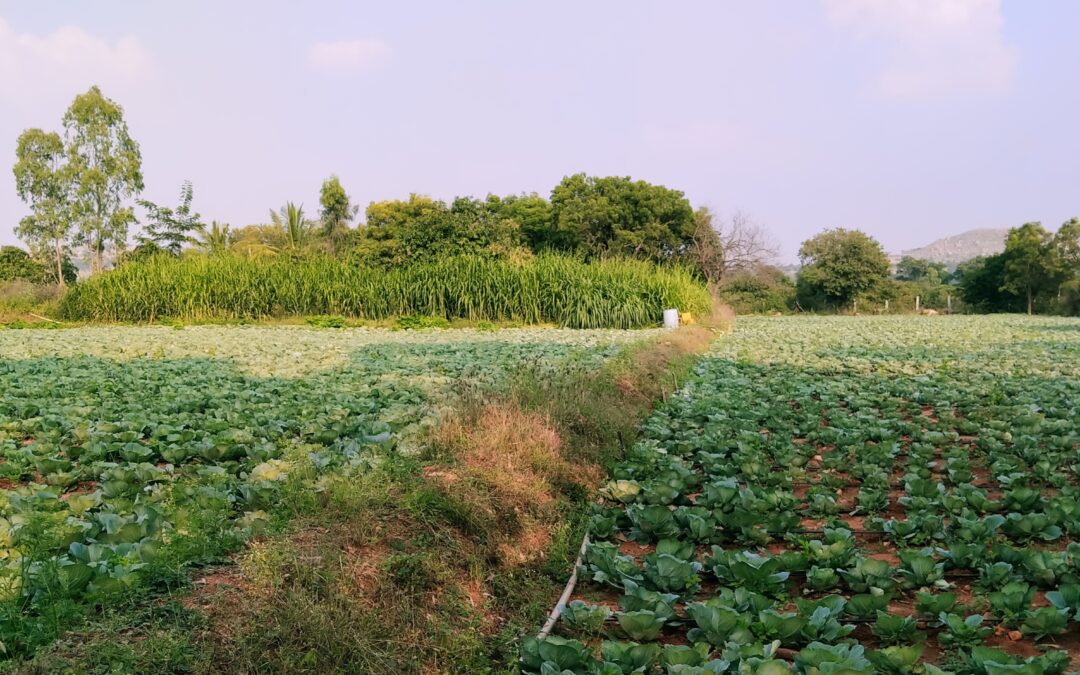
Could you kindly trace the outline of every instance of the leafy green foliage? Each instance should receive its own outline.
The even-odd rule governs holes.
[[[616,614],[616,618],[623,631],[630,639],[650,641],[657,638],[666,622],[666,618],[650,610],[637,610],[635,611],[624,611]]]
[[[120,106],[103,95],[99,88],[95,86],[75,98],[63,117],[65,147],[71,184],[71,206],[76,225],[75,243],[84,245],[91,251],[94,271],[103,270],[103,256],[108,246],[125,246],[129,227],[135,220],[132,208],[124,204],[125,200],[141,192],[143,188],[142,161],[138,143],[131,138]]]
[[[798,283],[800,301],[805,301],[813,306],[815,302],[835,305],[846,305],[858,295],[873,288],[887,278],[889,267],[888,260],[879,243],[860,231],[840,228],[826,231],[801,244],[799,255],[803,266],[799,274]]]
[[[874,635],[878,637],[884,645],[893,645],[912,642],[921,637],[917,629],[917,624],[914,618],[897,614],[893,614],[879,610],[872,628]]]
[[[1021,631],[1026,635],[1030,635],[1037,639],[1064,633],[1069,619],[1065,613],[1055,607],[1039,607],[1027,613],[1020,626]]]
[[[939,640],[943,646],[968,649],[980,645],[993,631],[993,627],[984,625],[984,616],[976,614],[965,617],[959,615],[943,613],[938,619],[944,630],[939,636]]]
[[[948,324],[892,319],[741,319],[735,334],[719,342],[680,393],[661,405],[643,427],[643,437],[612,470],[603,508],[611,542],[631,539],[657,550],[638,557],[642,582],[624,581],[623,610],[662,613],[665,637],[713,647],[710,661],[678,664],[684,673],[724,660],[729,672],[789,672],[793,666],[777,658],[770,645],[801,650],[793,667],[799,672],[945,673],[923,659],[919,642],[931,634],[945,653],[932,656],[965,675],[986,672],[1062,672],[1058,661],[1000,661],[968,670],[965,659],[996,630],[1018,628],[1029,642],[1054,636],[1075,614],[1076,546],[1061,542],[1078,530],[1076,500],[1077,370],[1071,357],[1080,343],[1069,321],[953,317]],[[667,556],[685,566],[700,559],[708,576],[697,593],[645,578],[645,563]],[[882,516],[847,514],[863,493]],[[869,633],[883,647],[869,656],[856,648]],[[1032,607],[1036,587],[1046,589],[1051,607]],[[958,594],[972,584],[975,593],[961,605]],[[687,646],[672,652],[698,662]],[[1046,349],[1060,351],[1063,359],[1047,360]],[[851,620],[870,624],[857,633]]]
[[[0,501],[0,638],[11,657],[25,656],[100,604],[108,613],[151,588],[176,588],[190,566],[214,563],[251,537],[271,531],[291,515],[310,512],[318,500],[333,499],[326,484],[331,478],[357,484],[400,452],[414,454],[417,435],[431,422],[434,410],[449,400],[456,385],[486,389],[526,366],[546,377],[595,372],[634,334],[557,331],[402,333],[316,330],[295,327],[104,327],[65,329],[31,339],[0,330],[0,477],[6,482]],[[429,587],[433,578],[426,556],[404,551],[387,559],[392,582],[411,592]],[[454,504],[409,504],[409,509],[454,508]]]
[[[1080,584],[1073,583],[1071,584],[1064,584],[1055,591],[1050,591],[1046,593],[1046,599],[1057,609],[1073,620],[1080,621]]]
[[[333,252],[339,252],[342,248],[349,229],[348,223],[356,217],[359,210],[358,206],[353,205],[349,197],[337,176],[332,176],[323,182],[320,191],[320,199],[321,211],[320,218],[323,235],[330,244]]]
[[[562,619],[569,628],[586,633],[598,633],[605,621],[611,616],[611,612],[607,607],[588,604],[580,600],[575,600],[567,604],[562,614]]]
[[[191,181],[185,181],[181,188],[179,205],[174,209],[157,205],[147,200],[137,200],[138,204],[146,210],[148,221],[139,240],[146,244],[150,244],[174,256],[178,256],[183,246],[193,241],[192,234],[204,228],[200,215],[192,211],[193,187]]]
[[[32,213],[21,220],[16,228],[16,234],[34,249],[45,252],[52,263],[49,267],[54,271],[53,278],[62,285],[74,281],[74,275],[68,275],[63,268],[73,226],[72,200],[74,188],[73,164],[67,161],[67,151],[59,134],[29,128],[19,136],[16,146],[16,162],[14,169],[17,195],[30,206]],[[36,280],[39,275],[28,276],[25,270],[14,275],[0,263],[0,280],[19,278]]]
[[[581,173],[564,178],[552,191],[552,229],[544,245],[558,250],[573,251],[593,258],[614,255],[642,257],[656,261],[669,260],[679,257],[691,241],[694,228],[693,210],[682,192],[623,177],[592,177]]]

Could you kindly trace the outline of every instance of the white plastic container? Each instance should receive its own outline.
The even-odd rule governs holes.
[[[679,314],[678,309],[665,309],[663,312],[663,324],[665,329],[672,330],[678,328],[680,323]]]

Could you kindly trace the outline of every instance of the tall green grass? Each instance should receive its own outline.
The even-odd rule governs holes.
[[[551,323],[580,328],[632,328],[659,324],[664,307],[705,314],[710,306],[709,292],[685,270],[625,259],[587,263],[558,255],[542,255],[522,262],[470,256],[455,257],[390,269],[366,268],[331,258],[250,260],[231,256],[191,256],[180,259],[158,258],[127,264],[72,288],[61,303],[60,314],[70,320],[111,321],[150,321],[158,319],[205,320],[249,319],[326,314],[368,319],[421,315],[477,320]]]

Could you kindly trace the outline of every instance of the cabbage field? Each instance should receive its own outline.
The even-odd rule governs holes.
[[[492,385],[509,369],[548,371],[595,367],[629,341],[645,338],[650,331],[497,330],[394,331],[367,329],[326,330],[303,327],[206,326],[185,328],[112,326],[0,332],[0,652],[25,655],[77,615],[80,607],[99,604],[143,586],[172,587],[189,564],[212,562],[285,515],[275,510],[285,495],[301,501],[320,490],[320,476],[366,471],[392,452],[413,453],[421,431],[465,388]]]
[[[1054,674],[1080,670],[1080,321],[1062,319],[1006,317],[793,317],[740,319],[734,334],[718,341],[687,384],[646,422],[641,439],[614,470],[593,515],[576,592],[551,638],[524,640],[520,657],[526,673],[846,673]]]

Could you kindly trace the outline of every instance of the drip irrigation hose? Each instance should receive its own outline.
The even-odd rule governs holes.
[[[573,593],[577,579],[578,568],[582,565],[583,558],[589,542],[589,536],[587,531],[584,536],[570,577],[564,589],[555,606],[552,610],[547,620],[537,635],[537,639],[544,640],[554,627],[566,606],[569,599]]]

